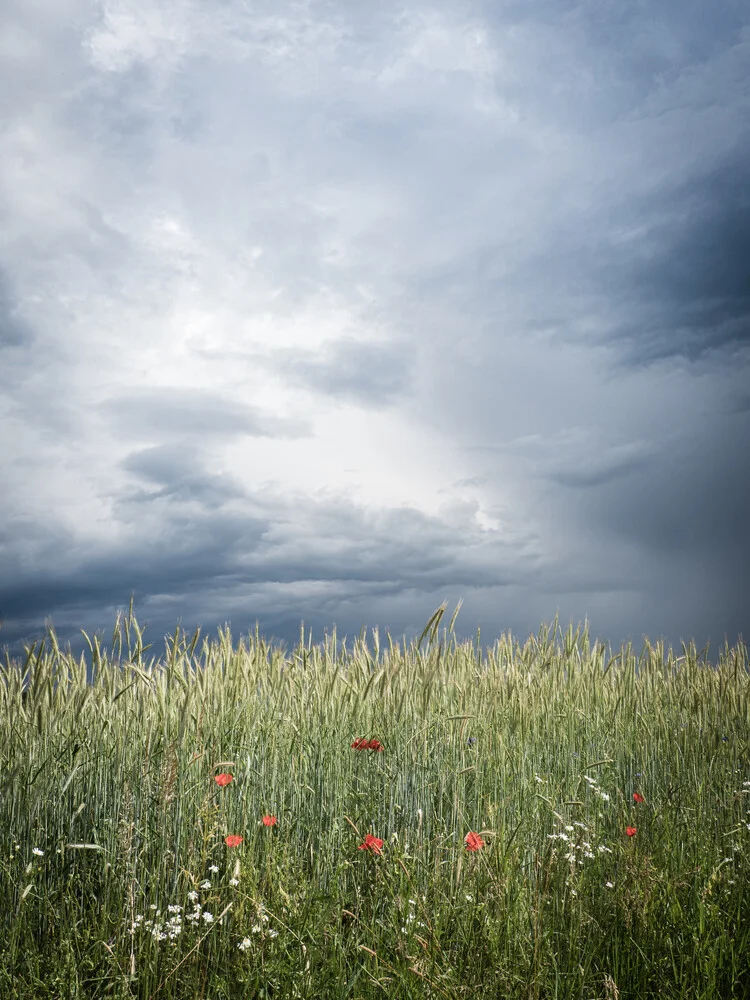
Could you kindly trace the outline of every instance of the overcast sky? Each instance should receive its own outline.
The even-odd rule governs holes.
[[[711,642],[709,657],[750,631],[750,17],[745,0],[441,2],[419,3],[256,0],[9,0],[0,13],[0,641],[16,657],[52,623],[63,648],[86,649],[81,628],[110,644],[117,610],[130,602],[155,656],[177,627],[211,638],[228,622],[235,642],[254,629],[293,648],[303,620],[316,644],[334,627],[349,647],[364,625],[413,639],[444,600],[446,624],[461,599],[455,635],[491,643],[508,629],[523,642],[558,613],[564,626],[589,620],[592,637],[619,646],[622,641]]]

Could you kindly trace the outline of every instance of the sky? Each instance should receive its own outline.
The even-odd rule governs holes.
[[[0,14],[0,648],[18,658],[51,627],[77,657],[95,633],[109,651],[117,612],[130,604],[157,658],[176,629],[214,641],[227,625],[235,642],[255,631],[292,651],[303,627],[315,645],[334,629],[349,648],[364,628],[411,641],[443,602],[459,643],[480,635],[485,648],[508,631],[522,643],[556,617],[619,651],[621,643],[709,644],[709,657],[750,634],[750,15],[745,1],[506,0],[356,4],[325,0],[163,0],[9,0]]]

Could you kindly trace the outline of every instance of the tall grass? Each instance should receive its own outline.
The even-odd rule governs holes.
[[[118,615],[109,654],[90,638],[91,664],[60,652],[54,632],[21,663],[0,666],[0,996],[12,998],[370,998],[475,997],[738,1000],[750,996],[750,679],[746,646],[725,647],[714,666],[684,644],[680,658],[647,642],[639,658],[629,645],[612,658],[581,629],[544,628],[522,647],[507,634],[482,656],[480,644],[438,641],[443,605],[432,617],[417,643],[369,648],[362,634],[349,652],[333,635],[317,648],[304,636],[288,657],[256,635],[234,649],[228,628],[213,644],[174,635],[161,662],[149,661],[131,604],[127,620]],[[383,752],[351,748],[362,737],[381,741]],[[384,841],[380,854],[362,847],[368,833]],[[470,852],[463,838],[477,832],[485,845]],[[224,788],[213,779],[219,772],[234,776]],[[238,848],[225,845],[230,833],[244,837]]]

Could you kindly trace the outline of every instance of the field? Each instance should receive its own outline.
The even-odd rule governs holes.
[[[0,670],[0,998],[237,1000],[241,998],[497,998],[603,1000],[750,998],[750,678],[746,646],[724,647],[716,664],[690,645],[677,657],[647,643],[639,657],[629,645],[611,658],[581,630],[545,627],[522,647],[508,635],[482,654],[481,644],[449,642],[458,609],[440,639],[441,606],[417,643],[368,648],[365,636],[339,648],[335,633],[317,648],[304,640],[289,654],[268,648],[258,633],[234,647],[228,629],[212,644],[174,634],[161,661],[148,661],[131,603],[128,616],[118,616],[109,653],[87,635],[93,666],[61,652],[52,629],[41,648]]]

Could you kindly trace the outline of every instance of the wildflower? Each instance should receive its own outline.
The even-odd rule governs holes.
[[[44,851],[36,847],[35,846],[32,850],[32,854],[36,855],[37,856],[42,856],[44,855]]]
[[[204,881],[200,883],[200,888],[206,890],[211,888],[211,882],[208,880],[204,880]]]
[[[233,779],[233,775],[230,773],[222,773],[215,776],[215,781],[220,787],[224,787],[230,783]]]
[[[194,890],[190,891],[187,895],[188,899],[192,902],[195,902],[198,898],[198,892]]]
[[[238,835],[228,835],[224,840],[226,845],[231,848],[239,846],[243,842],[243,837]]]
[[[464,839],[465,844],[467,849],[471,851],[475,851],[486,845],[485,843],[479,834],[473,832],[469,832]]]
[[[202,914],[202,919],[207,923],[213,922],[214,917],[209,911],[204,911]]]
[[[378,739],[374,739],[369,741],[364,738],[357,738],[351,745],[352,748],[356,750],[367,750],[365,749],[374,750],[380,752],[385,749]]]
[[[274,938],[278,936],[278,931],[269,928],[268,932],[268,936],[272,938]]]
[[[614,884],[613,883],[608,881],[608,882],[605,883],[605,887],[609,889],[613,889],[614,888]]]
[[[168,912],[174,914],[179,914],[182,910],[182,906],[175,904],[169,904],[167,908]]]
[[[633,792],[633,799],[635,803],[641,803],[645,802],[645,801],[644,797],[637,792]]]
[[[630,826],[626,827],[626,833],[628,837],[632,837],[636,835],[637,831],[636,827],[635,827]]]
[[[382,839],[374,837],[372,834],[367,834],[364,843],[358,846],[358,850],[370,849],[375,853],[379,855],[384,842]]]
[[[263,825],[267,827],[271,827],[276,825],[277,821],[276,817],[272,815],[264,815],[262,821]]]
[[[230,879],[229,883],[231,886],[235,886],[239,885],[239,879],[235,878],[231,878],[233,879]]]
[[[220,869],[219,868],[219,867],[215,865],[211,865],[208,870],[213,873],[218,873]]]
[[[245,937],[238,945],[239,949],[244,951],[251,947],[252,943],[251,938]]]

